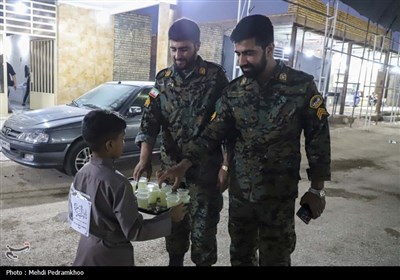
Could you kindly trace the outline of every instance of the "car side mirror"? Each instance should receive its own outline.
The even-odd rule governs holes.
[[[129,116],[134,116],[138,115],[142,113],[142,108],[138,106],[131,106],[129,109]]]

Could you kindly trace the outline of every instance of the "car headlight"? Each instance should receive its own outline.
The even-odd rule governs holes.
[[[35,143],[47,143],[49,139],[49,135],[45,133],[41,132],[24,132],[18,136],[18,140],[29,143],[37,144]]]

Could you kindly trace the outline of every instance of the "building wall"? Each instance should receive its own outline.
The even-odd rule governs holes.
[[[199,25],[201,33],[201,38],[200,36],[201,44],[199,53],[203,59],[216,63],[220,64],[222,63],[222,59],[224,32],[225,30],[221,26],[214,24],[202,24]]]
[[[65,104],[78,97],[90,89],[106,81],[112,80],[113,70],[114,48],[114,31],[113,24],[107,23],[101,24],[96,21],[97,11],[62,4],[58,6],[58,65],[58,93],[57,104]],[[109,18],[112,22],[112,17]]]
[[[135,80],[142,81],[153,80],[154,76],[150,78],[151,52],[151,40],[152,24],[150,16],[136,14],[132,12],[125,12],[127,13],[116,14],[114,20],[114,59],[113,80]]]

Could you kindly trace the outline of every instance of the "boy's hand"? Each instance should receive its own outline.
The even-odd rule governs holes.
[[[187,212],[187,205],[180,203],[181,204],[171,207],[170,212],[170,214],[172,222],[176,223],[182,221],[185,216]]]

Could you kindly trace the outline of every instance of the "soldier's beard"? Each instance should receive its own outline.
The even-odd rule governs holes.
[[[256,78],[266,69],[267,65],[267,61],[265,51],[263,54],[260,62],[256,64],[251,64],[249,63],[245,65],[242,65],[241,68],[242,71],[244,76],[250,78]]]
[[[179,59],[179,60],[174,59],[174,67],[179,71],[184,70],[188,70],[194,66],[197,56],[196,52],[192,57]]]

